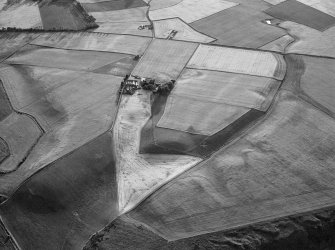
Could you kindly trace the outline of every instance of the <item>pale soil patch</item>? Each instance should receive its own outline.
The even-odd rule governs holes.
[[[172,38],[175,40],[181,40],[194,42],[205,43],[209,43],[215,41],[215,39],[213,38],[198,32],[182,21],[181,19],[177,18],[172,18],[174,19],[170,19],[154,21],[154,25],[155,37],[160,38],[168,38],[172,31],[177,31],[177,34]]]
[[[286,66],[285,62],[282,56],[270,53],[271,52],[263,52],[239,49],[212,46],[200,45],[192,57],[187,66],[190,68],[222,71],[236,73],[275,78],[279,80],[282,80],[285,74]]]
[[[148,22],[142,21],[144,22],[135,22],[115,23],[111,23],[107,22],[103,23],[98,23],[99,27],[98,28],[91,31],[92,32],[112,33],[119,34],[127,34],[132,35],[143,36],[152,37],[152,31],[147,29],[140,30],[137,28],[141,25],[150,25],[150,23]]]
[[[96,22],[114,22],[121,23],[126,22],[147,21],[148,21],[146,14],[148,7],[141,7],[137,8],[127,9],[114,11],[98,12],[90,12],[89,14],[96,18]]]
[[[164,8],[170,7],[178,4],[182,2],[184,0],[152,0],[150,3],[150,9],[151,11]]]
[[[15,170],[18,166],[25,158],[30,150],[36,142],[41,134],[41,132],[38,126],[32,119],[25,115],[21,115],[14,113],[12,113],[5,119],[0,122],[0,137],[5,140],[8,145],[10,149],[10,155],[5,161],[0,164],[0,173],[4,173],[9,172]]]
[[[31,44],[36,45],[52,47],[64,49],[87,50],[101,51],[123,53],[136,55],[143,54],[151,40],[150,38],[142,37],[137,37],[125,35],[121,35],[107,34],[86,32],[84,33],[55,33],[41,34],[38,38],[31,42]]]
[[[313,55],[324,56],[335,57],[335,26],[325,31],[321,32],[303,25],[298,24],[293,22],[286,21],[281,23],[280,26],[288,30],[288,33],[292,35],[293,37],[297,37],[296,41],[289,46],[286,52],[289,53],[296,53]]]
[[[295,39],[289,35],[286,35],[282,37],[259,48],[263,50],[267,50],[284,53],[287,46],[288,46],[295,41]]]
[[[296,0],[302,3],[310,6],[318,10],[328,14],[335,17],[335,2],[332,0]]]
[[[0,177],[0,193],[10,193],[24,180],[32,174],[56,160],[79,147],[110,129],[115,117],[116,107],[116,100],[120,83],[122,78],[109,75],[87,74],[83,73],[82,80],[69,85],[65,84],[49,94],[43,99],[45,102],[36,107],[35,112],[44,116],[51,120],[58,120],[52,126],[40,139],[25,161],[18,170],[10,174]],[[60,121],[55,118],[61,117]]]
[[[276,5],[282,2],[287,1],[285,0],[263,0],[273,5]]]
[[[239,140],[218,152],[207,161],[184,173],[161,188],[127,215],[132,218],[147,225],[166,239],[170,241],[191,237],[197,235],[226,230],[255,223],[335,205],[335,137],[333,132],[335,128],[335,121],[331,118],[288,92],[283,91],[270,114],[261,124],[250,131]]]
[[[116,53],[110,53],[94,51],[86,51],[68,50],[51,48],[47,48],[36,46],[30,45],[24,47],[24,48],[8,59],[4,62],[11,64],[22,64],[34,66],[48,67],[55,68],[75,70],[93,71],[106,65],[111,63],[116,62],[125,57],[127,57],[127,55]]]
[[[188,132],[188,133],[205,135],[210,136],[225,128],[235,121],[250,110],[249,108],[239,106],[235,106],[213,102],[210,100],[199,100],[193,97],[174,95],[169,97],[162,117],[157,124],[158,127],[171,129]]]
[[[173,6],[167,8],[149,11],[149,17],[153,20],[157,20],[171,18],[178,17],[187,23],[190,23],[208,16],[223,10],[237,5],[236,3],[220,0],[209,0],[205,1],[199,0],[184,0],[181,2]]]
[[[142,77],[149,77],[160,80],[169,80],[176,79],[179,75],[186,64],[196,49],[198,45],[194,43],[190,43],[179,41],[163,40],[159,39],[155,39],[150,45],[146,52],[137,65],[134,70],[132,74],[134,75],[138,75]]]
[[[5,10],[0,10],[0,28],[5,27],[5,28],[10,27],[14,27],[23,29],[34,28],[41,28],[42,30],[42,23],[39,8],[37,4],[29,3],[31,4],[27,4],[13,5],[11,6]]]
[[[192,166],[201,161],[201,159],[195,157],[176,155],[161,155],[139,154],[139,142],[141,129],[150,117],[150,96],[149,92],[141,91],[132,96],[123,96],[114,128],[114,135],[117,161],[118,177],[119,207],[121,211],[126,211],[132,208],[145,197],[153,191],[159,186],[165,183]]]

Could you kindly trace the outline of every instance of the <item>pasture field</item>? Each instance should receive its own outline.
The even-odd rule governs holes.
[[[0,28],[14,27],[24,29],[34,28],[38,28],[42,29],[42,22],[38,4],[32,2],[28,3],[14,4],[0,10]]]
[[[187,23],[190,23],[195,21],[206,17],[225,9],[230,8],[238,4],[232,2],[221,0],[208,0],[205,2],[201,0],[184,0],[179,3],[175,5],[166,8],[153,10],[150,9],[149,16],[151,20],[158,20],[178,17]]]
[[[262,50],[267,50],[272,51],[279,52],[283,53],[286,52],[286,48],[296,40],[291,36],[289,35],[285,35],[259,48]]]
[[[272,7],[264,11],[268,14],[276,18],[283,20],[296,22],[320,31],[323,31],[335,25],[335,17],[329,15],[316,9],[295,0],[289,0],[291,1],[286,1]]]
[[[335,123],[333,119],[288,92],[282,91],[268,117],[258,126],[251,130],[239,140],[215,154],[211,158],[179,176],[157,191],[128,214],[129,217],[146,225],[164,238],[170,241],[233,228],[303,212],[334,205],[334,183],[335,138],[333,134]]]
[[[227,9],[204,18],[191,24],[194,29],[217,39],[214,43],[216,44],[250,48],[257,48],[274,40],[286,34],[286,32],[282,29],[262,22],[263,20],[273,18],[258,10],[254,10],[242,5],[231,8]]]
[[[149,44],[151,40],[150,38],[142,37],[137,37],[125,35],[104,34],[100,33],[93,33],[89,32],[85,33],[71,33],[66,32],[62,33],[57,33],[43,34],[29,44],[51,47],[64,49],[85,50],[113,52],[129,54],[137,55],[139,54],[143,54],[145,50]]]
[[[186,64],[196,49],[198,45],[194,43],[190,43],[179,41],[164,40],[158,39],[154,39],[140,61],[136,66],[132,74],[134,75],[138,75],[142,77],[148,77],[153,78],[159,80],[167,80],[176,79],[179,75]]]
[[[74,70],[85,71],[93,71],[106,65],[111,63],[116,62],[125,57],[127,55],[116,53],[110,53],[94,51],[86,51],[68,50],[62,49],[48,48],[37,46],[30,45],[26,46],[11,57],[4,61],[9,64],[21,64],[33,66],[48,67],[54,68]],[[54,60],[50,60],[51,57]]]
[[[105,133],[77,150],[53,163],[27,180],[0,208],[0,213],[5,225],[13,235],[22,249],[44,249],[47,245],[49,250],[64,249],[82,249],[86,242],[92,234],[103,227],[118,215],[117,191],[115,161],[112,146],[112,137],[110,133]]]
[[[328,14],[335,17],[335,2],[331,0],[296,0],[302,3],[312,7],[318,10]]]
[[[189,68],[220,71],[266,77],[271,77],[281,81],[284,77],[286,69],[286,65],[282,56],[273,53],[231,48],[204,45],[200,45],[186,66]]]
[[[184,0],[152,0],[150,3],[150,9],[151,11],[155,10],[160,9],[171,7],[178,4],[182,2]]]
[[[124,77],[126,75],[130,75],[133,70],[135,67],[138,61],[134,60],[134,57],[132,56],[128,56],[121,59],[120,60],[104,66],[93,71],[95,73],[107,74],[111,74],[116,76],[120,76]]]
[[[304,56],[302,57],[304,64],[305,69],[300,81],[300,88],[311,98],[315,101],[323,106],[334,114],[335,114],[335,86],[334,82],[335,76],[335,59],[328,59],[313,57]]]
[[[13,171],[20,166],[18,165],[23,162],[28,153],[32,148],[37,141],[41,134],[41,132],[37,124],[29,117],[25,115],[21,115],[13,113],[5,119],[0,122],[0,137],[8,144],[10,151],[10,155],[5,161],[0,164],[0,173],[5,173]]]
[[[90,75],[86,75],[85,80],[83,84],[90,89],[92,93],[103,92],[99,97],[87,95],[88,90],[80,89],[80,82],[75,86],[75,90],[72,88],[64,86],[64,91],[78,92],[84,95],[79,95],[75,93],[61,93],[62,98],[58,100],[57,99],[45,98],[46,103],[39,103],[42,105],[35,112],[46,116],[49,108],[49,120],[55,120],[57,116],[63,117],[52,125],[52,126],[40,139],[23,164],[14,172],[0,177],[1,184],[0,189],[0,194],[10,194],[19,186],[22,181],[36,172],[63,156],[69,153],[100,135],[109,130],[114,121],[116,112],[118,89],[122,78],[109,75],[100,75],[91,73]],[[78,100],[71,102],[71,96],[77,96],[78,99],[86,100],[90,105],[85,105],[77,110],[73,110],[74,105],[78,104]],[[104,91],[100,90],[101,86]],[[38,104],[34,103],[35,107]],[[102,81],[105,79],[106,83]]]
[[[114,24],[116,23],[107,23],[109,22],[102,23],[98,23],[99,27],[96,29],[90,31],[92,32],[105,33],[124,34],[141,36],[152,37],[152,31],[147,29],[140,30],[137,28],[141,25],[150,25],[150,23],[146,21],[138,22],[134,21],[136,22],[130,22],[120,23]]]
[[[82,3],[82,5],[87,12],[95,12],[114,11],[118,10],[127,9],[141,7],[147,6],[147,5],[144,1],[140,0],[125,0],[123,1],[100,1],[94,2]]]
[[[251,109],[244,107],[234,106],[215,102],[210,100],[199,100],[193,97],[173,95],[169,97],[162,117],[157,124],[158,127],[183,131],[190,133],[210,136],[215,134],[235,121]]]
[[[145,197],[159,186],[175,177],[178,174],[198,163],[201,159],[196,157],[177,155],[162,155],[138,154],[141,129],[150,117],[150,94],[144,90],[133,96],[124,96],[121,102],[114,128],[114,143],[116,154],[116,159],[117,172],[119,205],[120,211],[127,211],[135,206]]]
[[[178,80],[176,86],[173,90],[170,96],[189,97],[195,100],[213,102],[219,104],[226,104],[249,108],[253,108],[262,111],[266,111],[271,103],[274,96],[280,85],[280,81],[270,78],[253,76],[249,75],[204,70],[186,69]]]
[[[68,1],[66,0],[60,0],[56,1],[48,0],[39,5],[39,11],[42,19],[43,29],[48,30],[84,30],[88,28],[94,27],[96,26],[93,20],[89,17],[85,11],[78,3],[73,0]]]
[[[90,12],[89,14],[93,16],[96,20],[96,22],[115,22],[119,23],[130,22],[144,22],[148,21],[146,14],[148,7],[141,7],[137,8],[127,9],[115,11],[95,12]],[[116,25],[118,24],[113,24]]]
[[[335,27],[329,28],[328,30],[321,32],[303,25],[292,22],[287,21],[280,24],[280,26],[288,30],[288,33],[293,36],[299,38],[287,48],[287,53],[295,53],[311,55],[330,57],[335,57],[335,46],[334,42],[335,36]]]
[[[180,19],[178,18],[171,18],[173,19],[169,19],[154,21],[154,27],[155,37],[160,38],[168,38],[172,31],[177,31],[177,33],[173,38],[173,40],[181,40],[193,42],[205,43],[209,43],[215,41],[215,38],[210,37],[206,35],[202,34],[198,32],[192,28],[187,24]]]
[[[0,50],[0,62],[1,62],[16,51],[20,49],[23,46],[27,44],[32,40],[38,36],[37,34],[28,33],[10,32],[1,32],[0,35],[0,45],[1,43]]]

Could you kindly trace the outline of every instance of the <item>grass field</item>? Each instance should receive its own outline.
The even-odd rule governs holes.
[[[149,77],[154,78],[158,80],[167,80],[176,79],[179,75],[186,64],[196,49],[198,45],[194,43],[189,43],[178,41],[155,39],[150,45],[148,49],[135,68],[132,75],[138,75],[144,77]]]
[[[316,9],[304,4],[294,0],[289,0],[291,1],[286,1],[272,7],[266,10],[265,12],[270,15],[278,19],[296,22],[320,31],[323,31],[329,28],[335,24],[335,17],[329,15]]]
[[[327,206],[334,205],[334,155],[335,138],[332,132],[335,128],[334,120],[286,91],[282,91],[276,104],[266,120],[230,146],[220,151],[207,161],[199,165],[170,182],[152,195],[135,209],[127,215],[143,223],[169,241],[236,227],[298,213],[309,211]]]
[[[295,42],[290,45],[287,49],[286,53],[295,53],[313,55],[331,57],[335,57],[335,46],[334,42],[335,36],[335,26],[325,31],[321,32],[303,25],[292,22],[287,21],[280,24],[280,26],[288,30],[288,33],[297,38]]]
[[[107,74],[111,74],[116,76],[120,76],[124,77],[126,75],[130,75],[133,70],[135,67],[138,61],[134,60],[134,58],[133,56],[130,56],[123,58],[118,61],[112,63],[97,69],[92,72],[96,73]]]
[[[119,34],[125,34],[143,36],[152,37],[152,31],[147,29],[140,30],[137,28],[141,25],[150,25],[150,23],[146,21],[138,22],[134,21],[136,22],[132,22],[116,23],[118,24],[105,22],[106,23],[98,23],[99,27],[96,29],[92,30],[92,32],[112,33]]]
[[[287,47],[292,43],[295,42],[295,39],[289,35],[285,35],[281,37],[259,48],[263,50],[267,50],[284,53],[285,52]]]
[[[32,2],[23,4],[15,4],[0,10],[0,28],[14,27],[24,29],[33,28],[38,27],[42,29],[42,24],[41,17],[38,5],[37,4]]]
[[[272,53],[247,50],[204,45],[200,45],[192,57],[187,66],[189,68],[222,71],[234,73],[244,74],[267,77],[271,77],[280,80],[282,80],[285,74],[286,67],[285,62],[281,56]]]
[[[67,33],[59,33],[43,34],[33,41],[32,40],[31,44],[36,45],[59,48],[63,49],[86,50],[101,51],[123,53],[136,55],[143,54],[145,50],[149,44],[151,40],[150,38],[142,37],[137,37],[125,35],[104,34],[100,33]]]
[[[147,6],[147,5],[144,1],[140,0],[125,0],[123,1],[100,1],[92,3],[82,3],[82,5],[86,11],[91,12],[96,12],[113,11],[132,8],[141,7]]]
[[[0,213],[6,226],[14,236],[21,249],[43,249],[47,245],[49,250],[63,249],[82,249],[90,235],[106,225],[110,221],[114,219],[118,214],[117,191],[115,161],[113,153],[111,135],[107,133],[59,160],[35,175],[22,185],[15,193],[0,209]]]
[[[314,8],[330,15],[335,17],[335,2],[331,0],[296,0],[302,3],[310,6]]]
[[[94,51],[86,51],[68,50],[42,47],[30,45],[26,46],[4,62],[11,64],[21,64],[33,66],[49,67],[53,68],[66,69],[72,70],[93,71],[106,65],[111,63],[116,62],[125,57],[125,54],[114,53],[110,53]],[[53,60],[49,60],[49,58],[53,58]]]
[[[130,209],[161,184],[166,182],[178,174],[184,171],[200,161],[202,159],[194,157],[177,155],[160,155],[138,154],[141,129],[150,117],[150,93],[142,91],[134,96],[123,96],[114,129],[114,135],[117,160],[118,178],[119,206],[121,211],[125,211]]]
[[[178,4],[182,2],[184,0],[152,0],[150,3],[150,9],[151,11],[155,10],[160,9],[171,7]]]
[[[172,38],[175,40],[181,40],[194,42],[205,43],[209,43],[215,41],[215,39],[206,35],[200,33],[193,29],[187,24],[180,19],[178,18],[174,18],[170,19],[154,21],[154,25],[155,37],[160,38],[168,38],[172,31],[177,31],[177,34]]]
[[[270,78],[247,75],[213,71],[189,69],[186,69],[178,80],[176,86],[171,94],[173,96],[188,97],[198,101],[207,101],[219,104],[226,104],[257,109],[261,111],[266,111],[272,101],[272,100],[280,85],[280,81]]]
[[[150,19],[154,20],[158,20],[170,18],[178,17],[187,23],[190,23],[195,21],[206,17],[225,9],[230,8],[238,4],[235,3],[221,0],[207,0],[206,2],[199,0],[184,0],[177,4],[167,8],[160,9],[154,10],[150,10],[149,15]]]
[[[214,43],[216,44],[252,48],[257,48],[274,40],[286,34],[284,30],[274,26],[262,23],[263,20],[273,18],[258,10],[254,10],[243,5],[239,5],[222,11],[192,23],[191,26],[195,29],[201,32],[217,39]]]
[[[90,15],[94,16],[96,18],[96,22],[115,22],[119,23],[128,22],[137,22],[148,21],[146,14],[148,7],[141,7],[137,8],[127,9],[115,11],[97,12],[90,12]]]
[[[0,168],[0,173],[4,173],[14,171],[25,159],[28,153],[32,148],[37,141],[42,132],[40,130],[36,123],[29,117],[25,115],[21,115],[13,113],[5,119],[0,122],[0,137],[5,140],[8,145],[10,149],[11,155],[5,161],[1,163]]]

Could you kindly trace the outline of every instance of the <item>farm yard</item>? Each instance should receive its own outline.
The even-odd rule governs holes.
[[[335,162],[335,44],[335,3],[330,0],[45,0],[38,1],[0,1],[0,249],[86,249],[190,249],[334,249],[335,194],[334,190]]]

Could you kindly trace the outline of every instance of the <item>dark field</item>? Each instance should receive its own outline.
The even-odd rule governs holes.
[[[305,25],[318,30],[323,31],[329,28],[335,24],[335,17],[329,15],[316,9],[306,5],[294,0],[288,0],[283,2],[268,9],[264,12],[274,17],[282,20],[286,20],[291,21]]]
[[[85,9],[86,11],[91,12],[97,12],[112,11],[130,8],[143,7],[148,5],[143,1],[141,0],[124,0],[126,1],[118,0],[114,0],[110,1],[92,3],[83,3],[82,5]]]
[[[6,226],[12,233],[17,240],[19,245],[23,249],[45,249],[46,245],[48,249],[80,249],[93,233],[106,225],[118,215],[117,191],[115,163],[112,147],[111,133],[106,133],[44,169],[33,176],[18,189],[11,198],[0,207],[0,213]]]
[[[3,89],[3,84],[0,79],[0,122],[4,119],[12,112],[12,108],[7,95],[4,88]]]
[[[1,137],[0,139],[0,165],[10,154],[10,152],[7,144]]]

